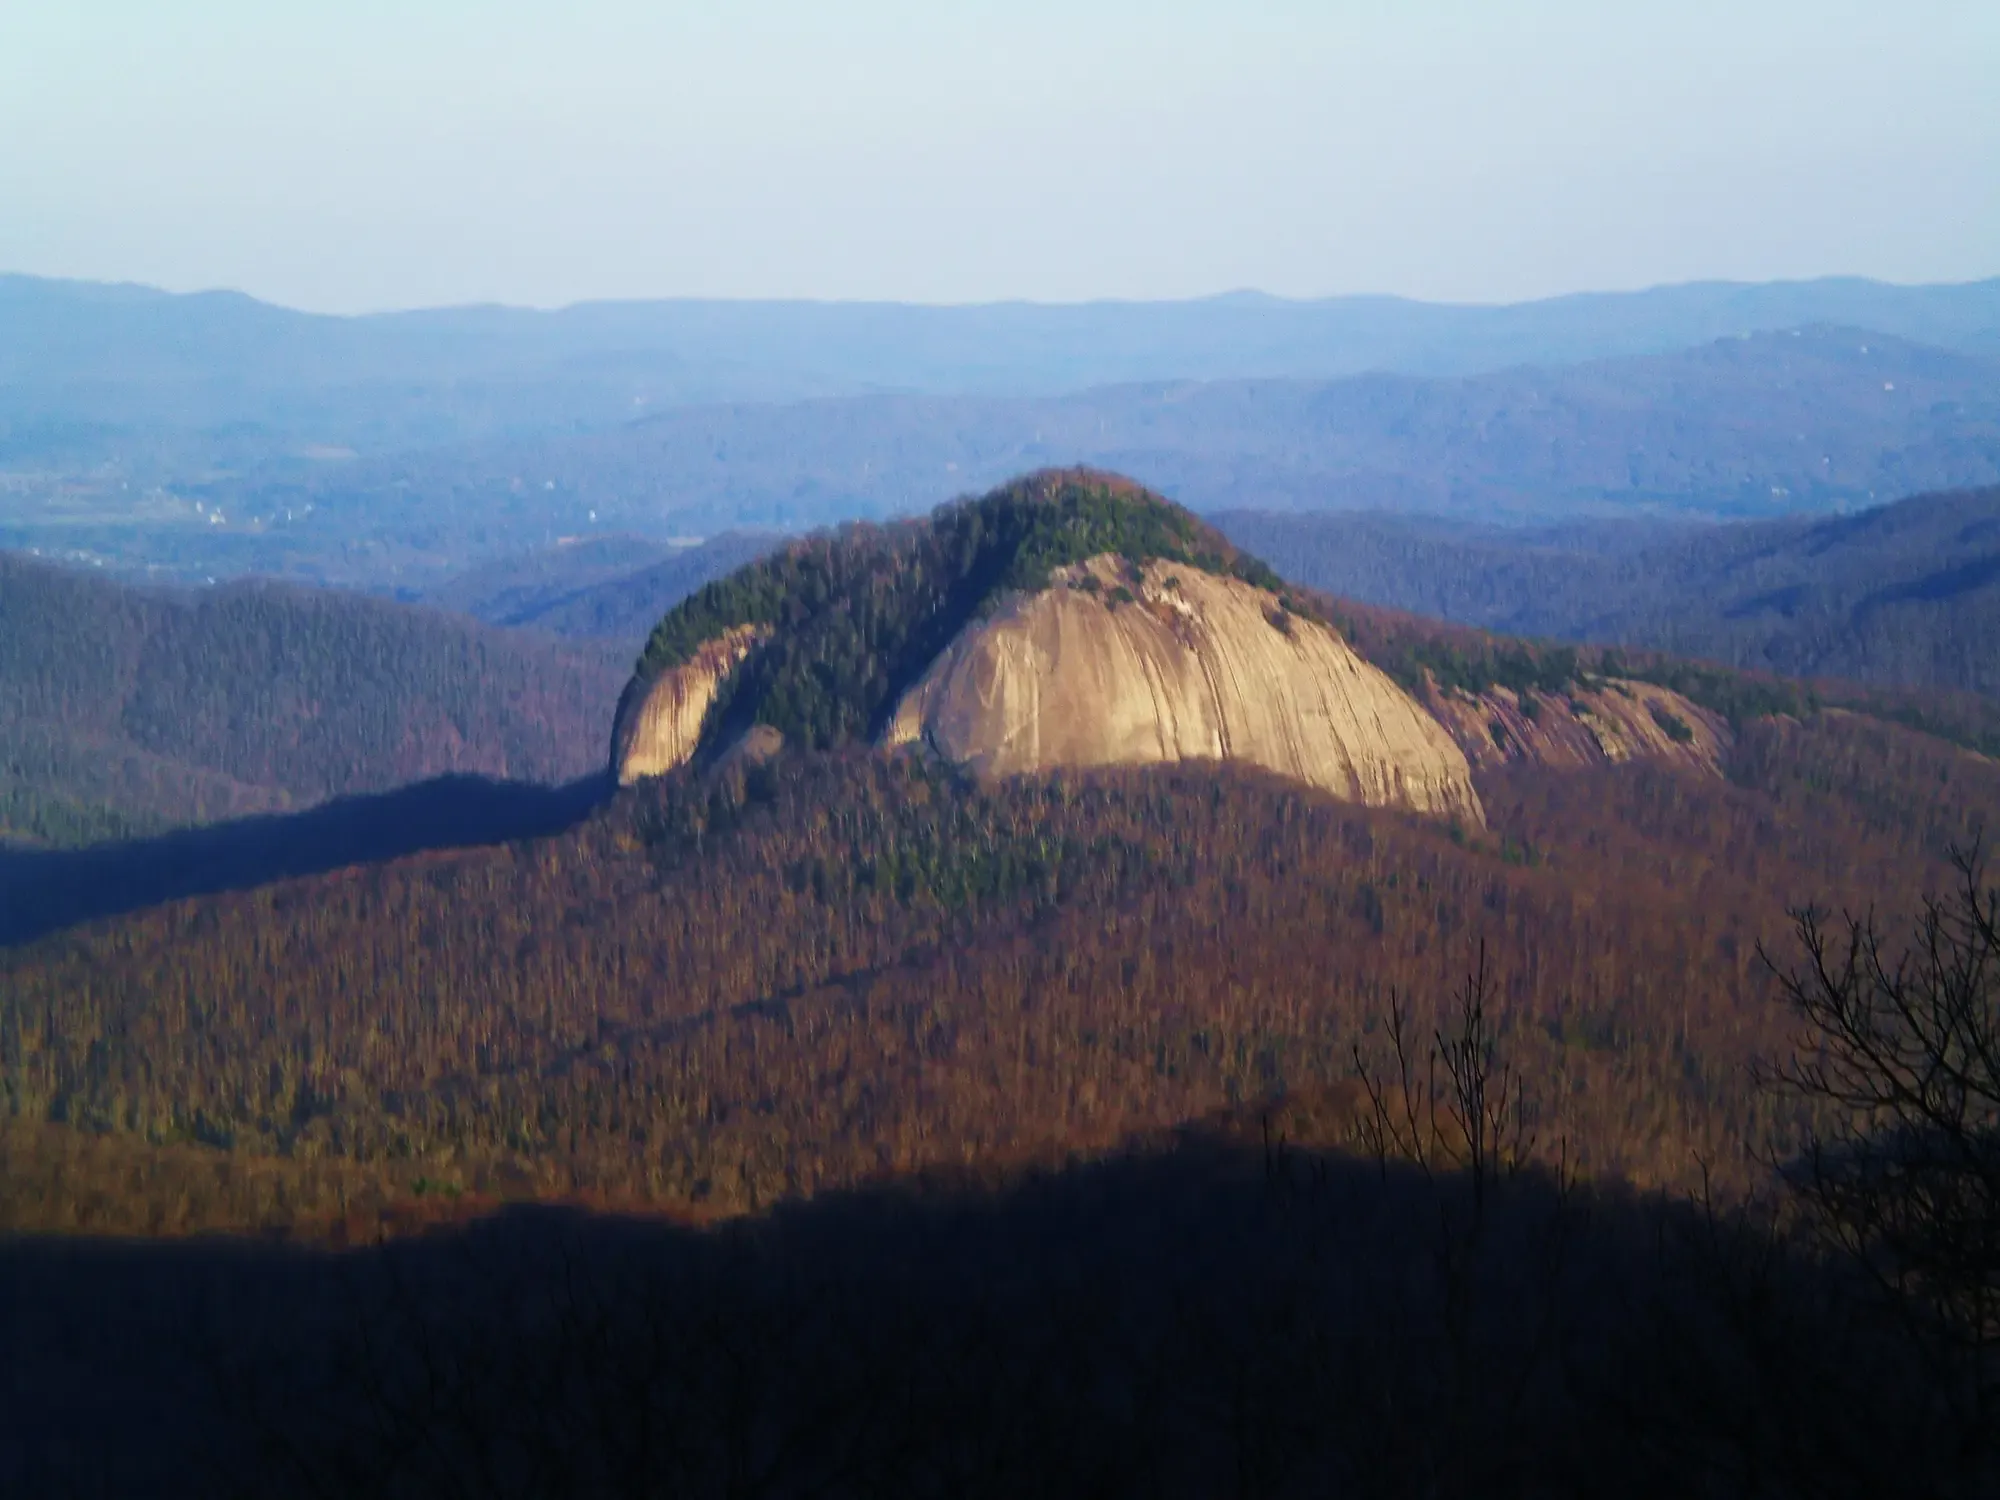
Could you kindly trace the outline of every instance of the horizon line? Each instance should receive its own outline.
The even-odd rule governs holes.
[[[1677,291],[1821,286],[1844,283],[1905,291],[1964,290],[2000,285],[2000,273],[1956,281],[1901,281],[1853,273],[1747,280],[1724,277],[1703,277],[1630,286],[1586,288],[1512,300],[1432,299],[1391,292],[1354,291],[1301,297],[1244,287],[1178,297],[1094,297],[1067,299],[1004,297],[959,301],[933,301],[862,297],[657,295],[590,298],[547,304],[490,300],[417,304],[347,312],[322,310],[274,300],[235,287],[217,286],[180,290],[142,281],[45,275],[37,272],[0,269],[0,288],[11,282],[182,300],[211,299],[239,300],[302,317],[357,321],[452,313],[493,312],[553,316],[589,309],[673,306],[826,308],[962,312],[1004,309],[1085,310],[1089,309],[1190,307],[1221,303],[1309,308],[1345,303],[1386,303],[1461,310],[1502,310],[1597,298],[1622,298]]]

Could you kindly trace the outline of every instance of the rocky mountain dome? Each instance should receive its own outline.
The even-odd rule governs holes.
[[[1445,727],[1266,569],[1182,509],[1117,476],[1074,470],[1039,473],[911,524],[854,527],[803,541],[704,588],[662,619],[622,700],[613,739],[613,768],[622,784],[746,748],[763,755],[780,745],[919,747],[989,776],[1114,765],[1209,760],[1254,764],[1356,801],[1482,820],[1467,758]]]

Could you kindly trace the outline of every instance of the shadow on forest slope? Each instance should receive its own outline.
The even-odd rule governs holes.
[[[423,852],[554,834],[577,822],[611,793],[609,778],[597,774],[559,786],[501,781],[463,774],[442,776],[382,794],[340,798],[297,813],[260,815],[144,839],[73,850],[0,848],[0,946],[23,942],[73,924],[185,897],[258,886],[272,881]]]
[[[0,1407],[0,1488],[12,1493],[606,1495],[1105,1495],[1924,1494],[1953,1463],[1925,1371],[1838,1268],[1753,1226],[1658,1197],[1561,1186],[1539,1172],[1471,1182],[1348,1157],[1277,1151],[1205,1129],[1112,1158],[990,1182],[907,1182],[800,1203],[710,1230],[522,1207],[451,1230],[344,1253],[233,1239],[165,1242],[35,1239],[0,1245],[12,1398]]]

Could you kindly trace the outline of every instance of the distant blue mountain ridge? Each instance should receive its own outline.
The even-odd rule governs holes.
[[[0,275],[0,420],[210,428],[230,422],[372,447],[611,424],[667,406],[873,393],[1041,396],[1112,384],[1168,380],[1329,379],[1368,372],[1447,376],[1680,350],[1729,336],[1818,324],[1862,328],[1950,350],[2000,352],[2000,278],[1954,285],[1902,286],[1856,278],[1754,284],[1709,282],[1500,305],[1433,304],[1377,295],[1294,301],[1246,291],[1180,302],[1001,303],[948,306],[889,303],[676,300],[586,303],[552,311],[478,305],[348,317],[296,312],[232,292],[172,294],[144,287]]]

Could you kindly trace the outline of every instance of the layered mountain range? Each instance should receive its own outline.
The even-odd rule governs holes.
[[[2000,487],[1918,495],[1844,516],[1787,518],[1719,526],[1607,523],[1529,529],[1471,526],[1430,518],[1367,514],[1284,515],[1245,511],[1216,517],[1218,526],[1301,583],[1347,597],[1513,634],[1635,645],[1796,677],[1825,677],[2000,695]]]
[[[1853,509],[1919,491],[2000,481],[1991,283],[1962,288],[1697,289],[1499,310],[1234,301],[1122,309],[670,309],[314,321],[234,301],[0,285],[0,320],[24,333],[0,353],[0,544],[186,584],[255,573],[411,595],[440,591],[452,571],[571,543],[581,565],[614,533],[660,548],[743,528],[798,532],[856,517],[916,516],[943,494],[976,492],[1049,463],[1083,463],[1133,474],[1201,512],[1375,510],[1530,523],[1582,516],[1766,517]]]

